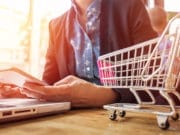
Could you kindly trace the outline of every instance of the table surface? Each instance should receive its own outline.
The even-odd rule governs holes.
[[[122,118],[118,117],[115,121],[110,120],[108,115],[109,111],[102,109],[93,108],[95,109],[86,109],[72,110],[64,113],[43,117],[26,120],[10,123],[0,124],[0,135],[27,135],[47,135],[45,134],[52,135],[107,135],[129,135],[133,134],[138,135],[180,135],[180,120],[174,121],[170,120],[170,128],[167,130],[163,130],[158,127],[157,122],[156,116],[152,114],[136,113],[130,112],[126,112],[126,116]]]

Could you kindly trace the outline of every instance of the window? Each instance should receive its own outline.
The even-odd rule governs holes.
[[[44,59],[45,55],[48,44],[48,24],[51,19],[62,14],[70,7],[71,1],[69,0],[64,1],[60,0],[16,0],[0,0],[0,58],[0,68],[6,68],[11,66],[15,66],[20,68],[38,77],[41,77],[42,69],[43,71]]]

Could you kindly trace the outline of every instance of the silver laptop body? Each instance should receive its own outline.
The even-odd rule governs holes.
[[[35,99],[26,99],[20,98],[22,99],[15,98],[17,99],[11,98],[13,99],[10,98],[6,99],[0,99],[0,123],[25,119],[29,118],[36,117],[53,114],[57,113],[61,113],[70,110],[71,106],[70,102],[50,102],[42,101]]]

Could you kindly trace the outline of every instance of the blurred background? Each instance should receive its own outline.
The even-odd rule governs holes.
[[[62,14],[67,10],[68,10],[71,5],[71,0],[0,0],[0,69],[7,68],[13,66],[18,67],[26,71],[39,78],[41,78],[43,67],[45,62],[45,58],[46,50],[48,46],[48,24],[51,19],[58,16]],[[180,0],[142,0],[145,6],[148,8],[152,7],[156,5],[163,7],[168,13],[170,18],[175,14],[180,11]]]
[[[42,72],[44,64],[44,58],[48,44],[48,24],[51,19],[60,15],[70,8],[71,3],[70,0],[64,0],[66,1],[60,0],[0,0],[0,69],[9,67],[14,66],[18,67],[34,75],[34,76],[41,77]]]

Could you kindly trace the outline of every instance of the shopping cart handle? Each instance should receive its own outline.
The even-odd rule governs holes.
[[[145,73],[150,65],[150,63],[153,57],[156,52],[156,51],[158,48],[158,47],[163,39],[163,38],[168,30],[170,26],[175,19],[180,17],[180,12],[176,14],[169,22],[163,32],[160,38],[159,37],[159,42],[158,40],[157,44],[149,57],[147,62],[144,67],[141,73],[141,77],[143,81],[147,81],[149,80],[156,74],[161,70],[163,65],[161,61],[161,63],[158,68],[154,71],[152,72],[154,73],[149,74],[145,74]]]

